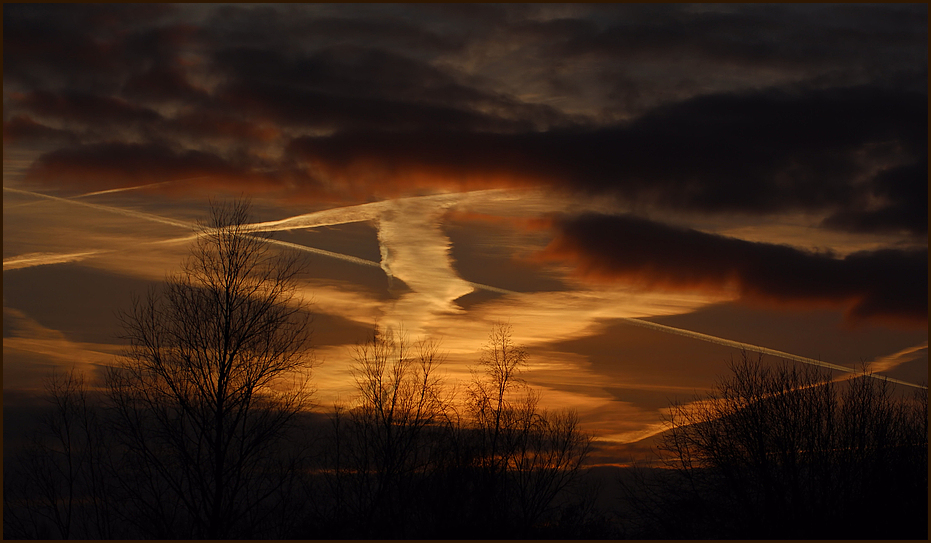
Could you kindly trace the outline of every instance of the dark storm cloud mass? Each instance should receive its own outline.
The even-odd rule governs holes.
[[[53,119],[68,125],[76,123],[101,127],[112,125],[122,126],[161,121],[161,116],[151,109],[127,102],[118,98],[97,96],[81,93],[73,93],[55,94],[43,91],[34,91],[28,93],[11,95],[12,102],[17,106],[37,116]]]
[[[239,110],[289,126],[345,131],[363,129],[390,131],[408,131],[416,129],[437,129],[474,132],[523,131],[559,123],[564,116],[551,107],[523,103],[509,96],[480,90],[464,84],[451,74],[420,61],[382,50],[347,45],[327,48],[307,56],[289,58],[283,54],[263,49],[232,49],[219,51],[214,60],[215,67],[226,75],[228,82],[217,91],[217,99]]]
[[[258,171],[254,164],[233,162],[213,154],[194,150],[178,150],[166,145],[111,142],[64,148],[45,154],[30,166],[26,173],[26,179],[51,185],[57,183],[86,190],[97,190],[131,186],[168,181],[191,181],[200,179],[206,184],[222,184],[272,188],[285,180],[287,172],[280,171],[265,173]]]
[[[798,209],[828,209],[842,205],[848,210],[828,222],[830,226],[879,229],[903,228],[916,234],[927,233],[927,188],[922,172],[927,170],[927,96],[873,87],[859,87],[802,92],[766,92],[704,96],[656,110],[626,125],[592,130],[580,128],[516,134],[426,132],[409,134],[343,133],[329,137],[295,139],[290,146],[294,154],[337,171],[362,161],[381,165],[386,171],[416,171],[419,167],[439,176],[474,176],[501,174],[531,176],[558,187],[619,194],[630,199],[650,201],[674,208],[709,211],[780,211]],[[859,207],[872,197],[881,197],[880,209],[866,212]]]
[[[150,178],[176,171],[216,171],[245,183],[287,178],[297,190],[327,188],[372,198],[385,185],[397,191],[438,188],[542,185],[586,193],[607,194],[647,205],[706,213],[816,211],[824,215],[823,227],[861,232],[927,234],[927,6],[657,5],[590,6],[570,4],[489,6],[327,5],[10,5],[5,7],[4,145],[68,145],[39,157],[30,174],[37,181],[53,170],[60,181],[81,183],[90,176],[64,172],[67,166],[116,174],[153,169]]]
[[[77,135],[67,130],[56,129],[39,123],[27,115],[19,114],[3,122],[3,137],[5,143],[33,142],[57,144],[62,145],[75,144],[79,141]]]
[[[161,24],[174,11],[172,6],[163,4],[106,5],[100,4],[61,5],[57,4],[21,4],[4,6],[4,82],[33,87],[80,87],[84,90],[97,89],[115,90],[114,82],[120,80],[136,66],[142,52],[134,47],[129,47],[131,37],[152,25]]]
[[[627,59],[645,55],[687,56],[741,64],[750,67],[762,64],[781,66],[810,66],[822,63],[844,64],[856,62],[858,55],[861,69],[883,70],[883,59],[902,54],[897,48],[927,37],[926,7],[896,5],[874,6],[808,6],[772,5],[708,6],[680,4],[676,5],[604,6],[594,8],[596,16],[582,24],[578,20],[560,19],[526,27],[547,36],[558,35],[564,39],[554,40],[554,49],[571,55],[600,54]],[[924,54],[918,50],[912,50],[913,60],[920,60]]]
[[[927,319],[927,250],[882,250],[852,253],[841,259],[829,253],[813,253],[782,245],[753,242],[671,226],[628,215],[586,215],[562,217],[556,220],[557,238],[540,254],[543,259],[568,260],[582,276],[671,288],[736,288],[742,297],[759,300],[808,303],[829,302],[849,305],[848,319],[888,317],[921,321]]]

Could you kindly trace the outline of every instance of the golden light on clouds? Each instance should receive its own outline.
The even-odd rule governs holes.
[[[372,5],[347,10],[337,5],[128,5],[123,8],[16,4],[5,10],[4,127],[4,351],[6,386],[37,389],[36,368],[106,366],[120,345],[117,311],[179,269],[211,200],[252,197],[254,235],[271,237],[270,250],[299,252],[308,264],[298,294],[313,303],[317,401],[321,409],[352,395],[351,350],[376,326],[407,329],[411,342],[427,336],[440,340],[450,387],[464,386],[493,325],[504,321],[532,355],[526,376],[548,406],[576,408],[585,427],[616,444],[653,436],[665,405],[713,382],[730,354],[745,346],[797,361],[854,368],[864,360],[893,379],[914,384],[927,381],[927,11],[920,6],[819,6],[819,18],[803,19],[793,6],[745,7],[694,6],[482,5],[448,8]]]

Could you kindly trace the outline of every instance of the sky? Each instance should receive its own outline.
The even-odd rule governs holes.
[[[838,377],[864,365],[902,383],[927,384],[928,214],[928,16],[926,4],[743,5],[145,4],[5,4],[3,10],[3,386],[5,413],[32,400],[50,370],[76,368],[93,376],[114,360],[122,347],[117,311],[179,268],[211,199],[251,198],[256,223],[309,263],[299,293],[313,304],[316,402],[321,410],[352,399],[351,350],[377,325],[440,340],[449,386],[465,387],[494,323],[506,322],[531,355],[524,376],[548,409],[575,408],[585,430],[596,434],[596,461],[611,463],[644,453],[661,427],[666,406],[707,391],[744,347],[767,353],[766,360],[828,365]]]

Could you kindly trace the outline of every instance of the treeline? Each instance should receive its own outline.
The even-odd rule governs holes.
[[[528,357],[505,324],[494,327],[466,387],[456,392],[443,379],[440,347],[428,338],[412,343],[400,330],[378,330],[354,351],[351,364],[357,395],[324,413],[312,408],[310,313],[296,292],[301,267],[296,256],[277,251],[249,226],[248,204],[215,205],[180,272],[140,299],[122,316],[126,351],[92,384],[75,372],[54,375],[46,382],[48,408],[26,447],[4,454],[4,538],[79,539],[550,538],[927,538],[927,389],[910,398],[897,395],[886,381],[865,375],[840,383],[815,368],[785,364],[774,369],[745,355],[707,396],[673,406],[658,450],[662,469],[627,470],[621,480],[605,482],[625,492],[599,505],[584,469],[594,438],[580,430],[575,412],[542,410],[537,395],[520,376]]]
[[[137,404],[128,425],[127,405],[114,403],[114,390],[95,396],[78,373],[56,374],[46,383],[51,408],[28,448],[17,455],[5,477],[4,534],[6,538],[79,539],[140,538],[474,538],[572,537],[576,534],[606,535],[607,523],[598,524],[585,495],[576,492],[583,463],[591,447],[591,436],[580,431],[574,412],[540,410],[536,395],[519,376],[527,353],[512,342],[508,326],[496,326],[461,402],[455,402],[453,393],[439,375],[442,360],[436,343],[426,340],[411,345],[400,332],[375,330],[371,340],[355,349],[353,368],[359,394],[351,406],[336,406],[328,415],[294,414],[286,428],[272,423],[286,413],[285,405],[266,405],[249,414],[251,433],[230,436],[228,458],[239,462],[226,468],[222,486],[211,476],[218,462],[209,455],[197,456],[182,435],[161,434],[158,418],[182,418],[180,406]],[[208,434],[197,440],[208,450],[212,428],[198,427],[189,431]]]
[[[225,471],[224,499],[210,483],[212,464],[170,444],[173,438],[143,427],[149,436],[125,435],[119,407],[87,386],[78,373],[57,374],[47,381],[49,409],[28,448],[7,458],[4,481],[4,536],[11,539],[208,538],[350,539],[369,538],[440,539],[466,538],[673,539],[926,539],[928,531],[927,468],[927,393],[923,389],[909,396],[867,373],[836,383],[827,372],[787,363],[770,366],[745,354],[710,393],[685,404],[673,404],[657,452],[661,467],[624,468],[617,479],[602,482],[619,491],[603,503],[594,503],[595,481],[586,478],[584,462],[592,446],[591,436],[579,431],[574,413],[539,410],[535,393],[519,378],[527,353],[513,344],[507,326],[495,327],[460,402],[438,373],[442,361],[436,344],[428,340],[410,344],[400,332],[375,330],[369,342],[355,349],[352,367],[359,394],[350,405],[337,405],[328,413],[306,413],[293,417],[286,430],[269,435],[269,421],[283,413],[267,405],[251,415],[257,433],[236,443],[238,464]],[[241,453],[261,439],[260,454],[251,459]],[[144,445],[155,455],[147,459],[134,449]]]
[[[731,375],[719,381],[710,393],[686,404],[672,404],[667,422],[670,429],[662,435],[659,451],[665,470],[638,470],[625,484],[626,500],[633,510],[625,522],[627,533],[634,538],[787,539],[928,539],[928,390],[922,387],[910,395],[895,391],[891,383],[866,371],[850,379],[835,382],[828,371],[786,362],[772,367],[744,352],[739,362],[731,362]]]
[[[496,326],[462,401],[453,401],[437,370],[442,361],[437,345],[427,340],[412,346],[403,334],[379,330],[355,352],[353,370],[359,395],[350,405],[337,407],[324,424],[313,424],[309,312],[296,283],[303,269],[298,254],[279,250],[251,226],[248,201],[212,205],[210,220],[200,227],[188,259],[160,288],[152,289],[121,315],[126,352],[103,371],[103,382],[88,388],[82,375],[53,376],[47,386],[52,408],[30,445],[4,469],[4,536],[18,537],[105,539],[132,538],[503,537],[539,536],[581,521],[563,513],[566,497],[591,447],[591,437],[580,432],[575,414],[540,410],[536,397],[519,376],[527,353],[513,343],[508,326]]]
[[[554,505],[559,496],[572,490],[591,447],[591,437],[579,430],[577,416],[570,411],[550,412],[539,408],[536,395],[519,376],[527,358],[525,350],[513,344],[509,327],[500,324],[493,329],[461,404],[454,402],[453,394],[437,373],[440,356],[437,343],[427,340],[409,346],[401,333],[375,333],[370,342],[356,349],[353,371],[361,399],[352,409],[337,408],[331,418],[332,428],[323,448],[323,464],[329,468],[315,478],[317,495],[326,497],[316,502],[307,531],[322,537],[436,538],[543,537],[583,528],[584,518],[568,518],[567,511]]]

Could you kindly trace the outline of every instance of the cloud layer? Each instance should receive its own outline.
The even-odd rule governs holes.
[[[734,291],[746,299],[780,303],[825,303],[846,305],[849,320],[880,317],[927,322],[927,250],[904,250],[888,249],[854,253],[839,259],[830,253],[814,253],[782,245],[747,241],[659,223],[628,215],[585,214],[577,216],[564,216],[554,221],[558,236],[540,255],[540,259],[568,261],[578,274],[591,279],[625,282],[649,288]]]
[[[37,154],[26,178],[32,183],[97,190],[175,179],[195,179],[184,186],[233,186],[244,192],[360,201],[441,190],[541,186],[576,195],[604,194],[619,200],[617,204],[710,214],[803,212],[819,214],[824,229],[925,237],[927,232],[927,5],[777,6],[630,6],[537,5],[432,7],[374,6],[350,10],[338,6],[16,5],[5,10],[4,146],[32,148]]]

